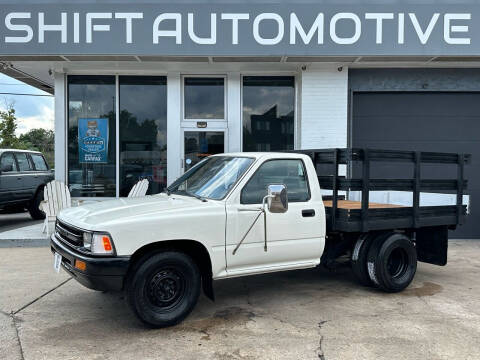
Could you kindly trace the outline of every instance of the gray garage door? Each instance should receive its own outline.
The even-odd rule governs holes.
[[[480,238],[480,93],[440,93],[418,92],[393,93],[389,92],[361,92],[353,94],[352,117],[352,146],[361,147],[424,151],[461,152],[472,154],[472,164],[466,168],[466,175],[469,181],[470,207],[471,214],[466,224],[458,228],[451,236],[459,238]],[[421,175],[430,178],[441,177],[446,174],[454,178],[456,173],[454,167],[446,169],[436,166],[427,167]],[[383,176],[387,174],[392,177],[409,177],[413,174],[409,169],[385,165],[376,175]]]

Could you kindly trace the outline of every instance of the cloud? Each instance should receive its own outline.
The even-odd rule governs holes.
[[[16,111],[16,116],[18,120],[18,126],[16,132],[17,136],[35,128],[42,128],[50,130],[54,128],[54,99],[50,96],[25,96],[4,94],[0,96],[0,109],[5,110],[5,104],[12,104]],[[0,73],[0,92],[11,93],[20,93],[31,94],[48,95],[47,93]]]
[[[54,130],[54,109],[50,106],[42,105],[38,110],[37,115],[27,116],[21,117],[23,116],[17,116],[18,122],[18,126],[16,132],[17,136],[18,135],[25,133],[33,129],[38,128],[42,128],[48,130]]]

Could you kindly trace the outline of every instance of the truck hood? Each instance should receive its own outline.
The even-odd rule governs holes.
[[[152,215],[160,216],[166,213],[181,212],[199,207],[203,207],[209,203],[192,197],[175,195],[169,196],[165,194],[135,198],[122,198],[113,200],[101,201],[87,204],[62,210],[58,216],[59,220],[89,230],[98,230],[106,225],[121,224],[123,220]]]

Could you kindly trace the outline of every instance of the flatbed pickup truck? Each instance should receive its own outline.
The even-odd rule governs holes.
[[[66,209],[59,214],[51,243],[55,270],[62,268],[87,288],[105,291],[124,290],[130,307],[140,320],[153,327],[164,327],[179,323],[193,310],[202,289],[209,298],[214,299],[213,280],[272,272],[316,267],[321,264],[330,268],[339,263],[350,265],[359,283],[389,292],[399,292],[410,284],[415,274],[418,260],[443,266],[447,261],[448,231],[465,222],[467,209],[462,200],[467,183],[464,177],[464,165],[470,162],[470,155],[436,153],[359,149],[328,149],[278,153],[233,153],[210,156],[192,168],[170,185],[164,193],[140,198],[122,198]],[[385,179],[371,178],[370,171],[377,163],[411,163],[414,175],[412,179]],[[370,191],[395,190],[412,192],[412,207],[369,202]],[[420,175],[424,164],[457,166],[456,179],[425,179]],[[444,192],[456,194],[456,204],[441,206],[420,206],[420,192]],[[344,200],[349,191],[361,191],[361,201]],[[353,163],[361,177],[341,176],[338,173],[349,173]]]

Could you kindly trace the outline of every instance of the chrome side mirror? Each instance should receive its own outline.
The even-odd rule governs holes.
[[[272,213],[285,213],[288,209],[288,202],[287,189],[284,184],[272,184],[267,187],[268,191],[267,202],[269,211]]]

